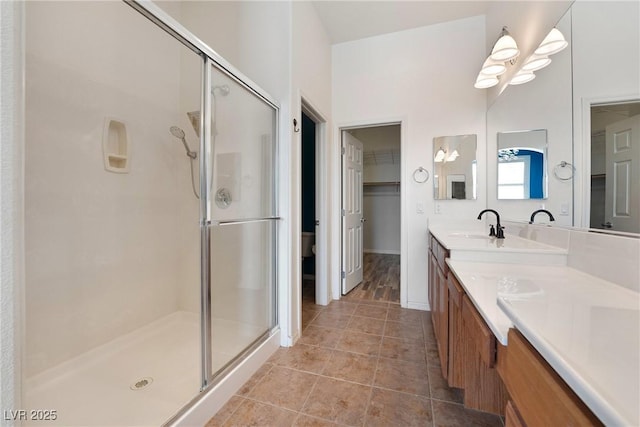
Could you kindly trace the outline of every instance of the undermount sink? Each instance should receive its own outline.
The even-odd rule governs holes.
[[[505,276],[498,279],[497,292],[498,297],[503,297],[511,299],[524,299],[544,294],[544,291],[531,280]]]
[[[450,237],[457,237],[475,239],[490,239],[491,237],[487,235],[481,234],[474,234],[459,232],[454,232],[449,234]]]

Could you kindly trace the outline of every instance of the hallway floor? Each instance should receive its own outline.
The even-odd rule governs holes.
[[[358,301],[363,300],[378,301],[395,303],[400,304],[400,255],[369,253],[365,253],[363,257],[363,281],[344,297],[347,300],[354,300]]]
[[[503,426],[501,417],[466,409],[460,404],[462,396],[459,390],[449,388],[441,375],[434,335],[428,312],[400,308],[397,304],[367,300],[345,299],[323,306],[315,305],[312,299],[306,297],[303,301],[303,335],[295,346],[278,350],[208,423],[206,427],[221,426],[333,426],[337,425],[362,426]]]

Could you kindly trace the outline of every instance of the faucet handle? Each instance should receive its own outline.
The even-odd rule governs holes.
[[[490,224],[490,229],[489,236],[491,237],[496,236],[496,233],[495,228],[493,224]]]
[[[504,227],[502,226],[498,226],[496,232],[496,238],[499,239],[503,239],[505,238],[504,233]]]

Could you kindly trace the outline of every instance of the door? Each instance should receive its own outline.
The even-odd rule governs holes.
[[[637,187],[640,182],[640,114],[636,116],[614,123],[606,127],[606,179],[605,202],[605,222],[604,227],[617,231],[640,233],[640,195]]]
[[[363,197],[362,191],[363,185],[362,181],[363,167],[363,143],[348,132],[342,131],[343,149],[342,201],[343,211],[343,258],[342,262],[343,268],[342,295],[346,294],[362,282],[363,276],[363,224],[365,220],[362,213]]]

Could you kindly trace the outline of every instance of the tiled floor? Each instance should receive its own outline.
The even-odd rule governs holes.
[[[303,335],[297,344],[290,348],[281,348],[237,393],[206,426],[328,426],[339,425],[362,426],[503,426],[500,417],[465,409],[461,404],[460,391],[448,388],[441,375],[432,327],[427,312],[404,309],[395,304],[365,300],[342,300],[325,307],[303,300]]]

